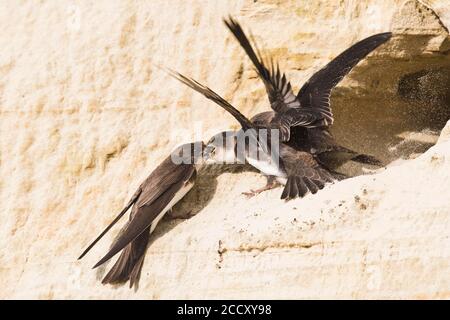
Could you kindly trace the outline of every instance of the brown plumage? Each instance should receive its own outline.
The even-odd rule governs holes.
[[[251,154],[245,153],[244,157],[251,165],[267,175],[276,176],[278,181],[286,183],[281,198],[287,200],[304,196],[308,190],[312,193],[316,193],[320,189],[324,187],[325,183],[333,181],[333,176],[324,169],[315,159],[312,155],[307,152],[297,150],[282,142],[279,143],[279,154],[272,153],[271,145],[267,144],[267,149],[258,146],[258,157],[253,159]],[[240,123],[243,128],[236,135],[239,142],[239,136],[244,134],[249,131],[253,132],[255,139],[247,143],[258,143],[261,141],[258,129],[268,129],[267,127],[261,126],[256,126],[253,122],[249,120],[232,105],[208,87],[177,72],[169,71],[170,75],[211,100],[223,108],[228,112]],[[273,156],[276,155],[278,165],[274,168]],[[241,155],[237,152],[236,157],[239,159]],[[244,152],[249,150],[246,144]]]
[[[287,177],[281,199],[289,200],[298,197],[303,197],[309,191],[314,194],[324,187],[326,183],[332,183],[334,180],[334,176],[316,161],[315,157],[309,153],[297,150],[284,143],[280,143],[280,157],[282,160]]]
[[[130,288],[134,285],[138,283],[145,255],[150,236],[150,227],[148,227],[137,237],[123,249],[119,257],[107,274],[103,277],[102,284],[112,283],[110,284],[126,282],[128,279]],[[132,215],[130,215],[130,219],[132,219]]]
[[[296,96],[293,92],[291,85],[279,68],[272,60],[268,63],[264,61],[260,52],[249,40],[239,23],[234,18],[230,17],[223,21],[249,57],[265,86],[271,107],[274,111],[264,112],[256,115],[251,119],[255,124],[280,129],[281,139],[296,149],[313,153],[329,170],[334,170],[347,161],[351,160],[374,165],[382,165],[381,161],[371,156],[358,153],[337,144],[329,130],[329,126],[333,124],[334,120],[330,102],[330,96],[333,88],[351,71],[354,66],[371,52],[390,39],[392,35],[390,32],[377,34],[362,40],[348,48],[311,77],[301,88]]]
[[[198,166],[202,164],[202,151],[204,147],[203,142],[183,145],[179,147],[156,168],[139,187],[126,207],[100,235],[92,242],[79,258],[80,260],[120,218],[132,205],[129,222],[125,226],[106,254],[94,267],[95,268],[106,262],[119,252],[123,250],[118,260],[104,278],[102,283],[117,283],[130,280],[130,287],[137,284],[144,259],[149,237],[164,214],[191,189],[195,181]],[[181,162],[182,163],[174,163],[174,159]]]

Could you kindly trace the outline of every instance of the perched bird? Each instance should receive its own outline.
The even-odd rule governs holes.
[[[144,256],[150,236],[161,219],[168,211],[190,191],[194,184],[197,172],[204,163],[203,158],[203,151],[204,147],[203,141],[180,146],[168,157],[144,180],[125,207],[106,229],[91,243],[78,259],[82,258],[110,229],[128,210],[132,207],[129,221],[110,248],[107,253],[93,268],[100,266],[122,250],[119,258],[101,282],[102,284],[124,282],[130,279],[130,288],[137,283],[144,260]]]
[[[370,155],[362,154],[340,145],[336,142],[329,129],[334,120],[330,102],[331,91],[352,69],[357,63],[382,44],[391,39],[392,33],[388,32],[377,34],[360,41],[343,52],[316,73],[303,85],[298,94],[294,95],[291,85],[285,75],[281,73],[278,63],[275,65],[272,58],[270,65],[265,63],[259,50],[255,51],[239,23],[231,17],[223,20],[225,24],[237,40],[252,62],[258,75],[264,83],[271,107],[273,111],[264,112],[256,115],[250,120],[256,125],[280,129],[281,140],[287,143],[294,148],[312,153],[322,165],[333,171],[349,160],[367,164],[382,166],[382,162]]]
[[[242,128],[232,138],[233,144],[222,142],[228,141],[230,135],[226,132],[220,133],[212,138],[206,145],[205,154],[208,158],[218,160],[214,155],[221,154],[229,159],[233,158],[233,150],[235,159],[240,162],[245,160],[266,175],[274,177],[280,183],[285,185],[281,198],[288,200],[298,197],[302,197],[309,191],[314,194],[328,182],[333,182],[333,176],[324,167],[320,165],[310,153],[303,151],[297,150],[284,143],[280,143],[277,130],[270,130],[266,127],[255,125],[234,107],[212,90],[196,81],[176,72],[168,70],[170,75],[217,104],[231,114],[240,124]],[[268,185],[262,189],[267,190],[271,182],[270,179]],[[266,136],[261,136],[261,130],[265,131]],[[251,152],[254,148],[258,152]],[[306,112],[304,116],[310,116]]]

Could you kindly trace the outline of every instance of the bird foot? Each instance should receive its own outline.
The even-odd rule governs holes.
[[[254,188],[247,192],[243,192],[241,193],[247,197],[247,198],[251,198],[265,191],[271,190],[275,188],[279,185],[277,182],[269,182],[271,183],[267,183],[264,187],[254,190]]]
[[[242,195],[244,195],[249,199],[257,195],[257,193],[253,190],[249,190],[251,191],[243,192],[242,191]]]

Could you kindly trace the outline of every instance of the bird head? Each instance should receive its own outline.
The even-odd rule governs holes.
[[[211,138],[206,145],[204,153],[204,158],[207,164],[225,164],[236,163],[236,155],[235,151],[236,141],[236,132],[232,131],[225,131],[217,134],[212,137]]]

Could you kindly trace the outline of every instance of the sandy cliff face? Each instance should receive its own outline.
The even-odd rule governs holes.
[[[0,298],[422,298],[450,298],[450,124],[439,134],[450,116],[450,7],[447,0],[409,1],[386,0],[344,1],[97,1],[93,3],[69,1],[45,1],[39,6],[31,2],[3,1],[0,5],[0,175]],[[220,20],[231,13],[252,31],[261,48],[278,60],[296,89],[319,68],[355,41],[378,32],[394,31],[394,38],[357,66],[333,92],[332,101],[336,117],[335,135],[345,145],[377,156],[394,165],[376,174],[356,177],[328,187],[317,194],[286,203],[279,200],[280,188],[248,200],[240,193],[266,183],[256,172],[206,172],[196,187],[173,211],[176,216],[191,214],[191,219],[167,219],[158,227],[149,247],[138,291],[129,290],[127,286],[102,286],[99,281],[105,270],[91,270],[119,230],[118,226],[82,261],[76,260],[80,252],[120,210],[139,184],[178,143],[207,138],[223,129],[238,127],[233,118],[208,101],[163,74],[154,65],[166,65],[206,83],[249,116],[268,109],[264,88],[251,69],[251,65]],[[347,167],[342,170],[361,172],[360,168]]]

